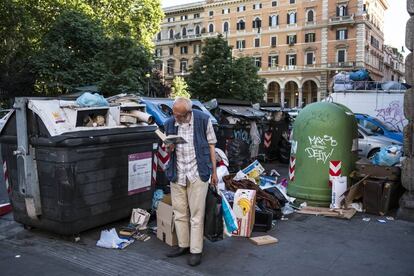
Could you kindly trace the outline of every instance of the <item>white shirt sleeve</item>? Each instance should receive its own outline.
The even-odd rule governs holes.
[[[211,119],[209,119],[206,132],[207,139],[209,144],[214,144],[214,146],[217,142],[216,136],[214,130]]]

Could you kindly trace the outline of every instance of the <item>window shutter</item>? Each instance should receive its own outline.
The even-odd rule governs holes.
[[[269,26],[272,26],[272,18],[273,17],[269,16]]]
[[[346,30],[345,29],[344,34],[345,39],[348,39],[348,30]]]
[[[288,38],[286,40],[286,44],[289,44],[289,36],[285,37]]]
[[[256,28],[254,19],[252,22],[252,28]]]
[[[339,30],[337,30],[336,33],[336,40],[339,40]]]
[[[339,16],[340,12],[340,9],[338,5],[336,8],[336,16]]]
[[[288,67],[289,63],[289,55],[286,55],[286,64]]]
[[[287,14],[287,24],[291,23],[290,22],[289,20],[290,18],[289,14]]]
[[[294,35],[294,43],[297,43],[297,35]]]
[[[313,33],[313,42],[317,41],[316,40],[316,33]]]
[[[310,42],[308,41],[309,35],[307,34],[305,34],[305,43]]]
[[[296,11],[294,14],[294,23],[298,22],[297,21],[296,17],[297,15]]]
[[[262,4],[260,3],[259,7],[262,8]]]
[[[268,57],[268,67],[271,68],[271,58],[273,57],[269,56]]]
[[[237,7],[237,12],[239,12],[239,7]]]
[[[278,56],[276,56],[275,59],[275,64],[278,65],[279,64],[278,60]]]
[[[276,25],[279,25],[279,15],[276,15]]]

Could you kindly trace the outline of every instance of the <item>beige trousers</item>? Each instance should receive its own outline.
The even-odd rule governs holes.
[[[204,221],[206,196],[208,188],[208,183],[199,179],[192,184],[187,181],[187,186],[183,186],[175,183],[171,183],[171,194],[174,217],[175,227],[178,239],[178,245],[182,248],[190,247],[190,252],[195,254],[198,253],[202,253],[203,247]]]

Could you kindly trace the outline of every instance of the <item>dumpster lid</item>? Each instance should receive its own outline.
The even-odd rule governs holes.
[[[28,100],[28,108],[36,114],[41,119],[49,133],[52,137],[66,133],[95,130],[99,130],[117,128],[126,128],[127,126],[121,124],[120,119],[121,105],[100,107],[79,107],[75,101],[70,101],[54,99],[32,99],[34,98]],[[100,117],[101,121],[97,123],[91,122],[95,115]],[[146,124],[137,124],[127,127],[146,127]],[[84,120],[87,119],[91,123],[88,127]]]
[[[252,107],[248,106],[229,105],[226,105],[222,106],[218,106],[218,108],[232,115],[237,116],[245,117],[249,119],[253,119],[262,118],[265,116],[265,113],[261,111],[257,110]]]

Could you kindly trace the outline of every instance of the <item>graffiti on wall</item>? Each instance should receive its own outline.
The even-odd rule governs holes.
[[[387,107],[375,110],[377,113],[376,117],[385,123],[392,128],[401,131],[403,130],[403,128],[407,122],[404,116],[403,111],[403,106],[401,102],[399,101],[391,101]]]
[[[337,141],[331,136],[326,135],[322,136],[315,136],[311,137],[311,136],[308,137],[309,143],[309,145],[305,150],[308,155],[308,158],[314,159],[318,162],[322,161],[320,162],[326,163],[327,160],[331,157],[333,153],[335,148],[338,144]]]
[[[247,144],[251,144],[251,138],[249,132],[248,132],[244,129],[236,129],[238,130],[234,130],[233,134],[235,139],[241,140],[247,143]]]

